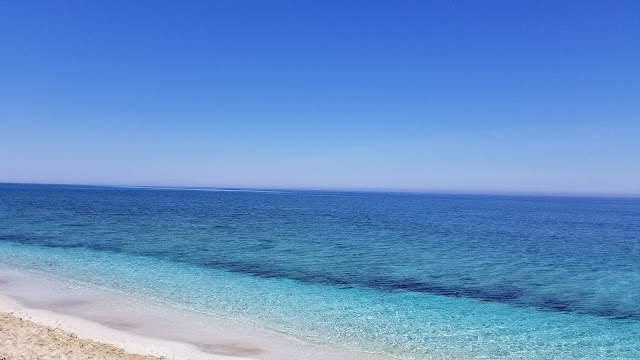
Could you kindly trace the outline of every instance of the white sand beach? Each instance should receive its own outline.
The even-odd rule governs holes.
[[[143,359],[159,359],[154,357],[127,353],[118,347],[80,338],[73,334],[60,329],[37,324],[6,313],[0,313],[0,359],[41,359],[45,360],[54,359],[107,359],[111,360],[122,359],[136,360]]]
[[[42,309],[27,308],[22,304],[6,296],[0,296],[0,359],[131,359],[180,359],[215,360],[248,359],[243,357],[207,354],[192,345],[136,335],[81,318]]]
[[[0,267],[0,359],[154,359],[158,358],[204,360],[259,359],[300,359],[327,360],[331,359],[360,360],[391,359],[384,355],[355,352],[307,342],[276,332],[212,316],[206,316],[125,295],[97,287],[80,286],[75,283],[20,269]]]

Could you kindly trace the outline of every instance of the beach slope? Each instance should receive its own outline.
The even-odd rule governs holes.
[[[146,356],[127,353],[122,349],[115,346],[80,338],[74,334],[59,329],[37,324],[6,313],[0,313],[0,360],[55,359],[63,359],[86,360],[94,359],[113,360],[130,360],[157,359],[157,357]]]

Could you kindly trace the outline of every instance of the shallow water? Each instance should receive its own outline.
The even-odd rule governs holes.
[[[428,356],[486,358],[640,358],[640,199],[576,198],[309,192],[243,192],[10,185],[0,185],[0,261],[99,284],[192,310],[213,314],[285,332],[317,342],[386,353],[407,359],[422,359]]]
[[[41,309],[72,316],[72,318],[61,318],[61,323],[82,336],[101,341],[105,341],[105,333],[90,326],[89,329],[77,325],[76,318],[85,319],[125,333],[117,335],[116,339],[126,339],[130,342],[148,345],[158,340],[171,341],[162,345],[169,346],[176,358],[183,359],[204,360],[212,358],[212,354],[264,360],[297,359],[320,360],[389,360],[393,358],[383,355],[350,351],[334,346],[325,346],[297,339],[285,334],[219,317],[178,308],[140,296],[131,296],[107,286],[102,286],[29,268],[0,264],[0,307],[11,308],[15,303],[5,297],[18,301],[25,310],[20,313],[32,319],[34,309]],[[35,313],[36,319],[55,319],[57,314],[46,315]]]

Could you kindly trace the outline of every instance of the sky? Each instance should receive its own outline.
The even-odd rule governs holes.
[[[252,1],[67,0],[35,1],[0,0],[0,182],[227,187],[394,190],[450,192],[581,194],[640,194],[640,0],[527,1],[514,0],[354,1]]]

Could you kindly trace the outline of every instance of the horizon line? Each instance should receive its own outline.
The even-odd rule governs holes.
[[[80,183],[70,183],[62,182],[58,183],[36,182],[12,182],[0,181],[0,185],[29,185],[62,186],[97,187],[120,188],[134,188],[156,190],[190,190],[195,191],[202,190],[237,191],[262,191],[266,192],[281,191],[302,191],[380,193],[409,194],[471,195],[482,196],[520,196],[561,197],[592,198],[621,198],[636,199],[640,198],[640,194],[591,192],[515,191],[473,190],[437,189],[366,188],[346,187],[342,188],[336,187],[248,187],[222,186],[199,186],[177,185],[149,185]]]

